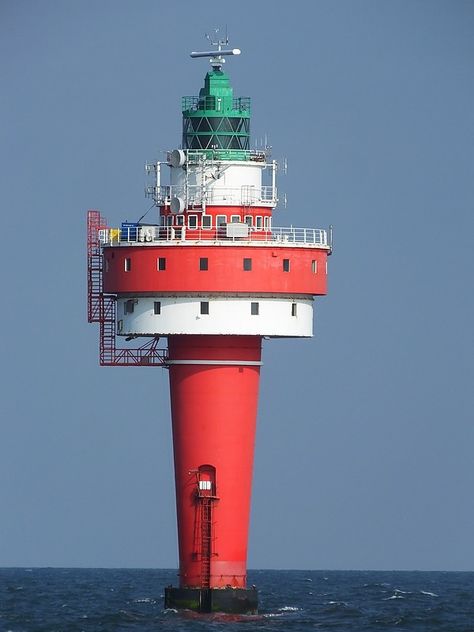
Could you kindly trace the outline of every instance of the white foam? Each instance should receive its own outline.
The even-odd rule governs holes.
[[[143,598],[141,599],[135,599],[134,602],[137,603],[150,603],[155,604],[156,602],[156,600],[151,598]]]
[[[420,592],[425,595],[434,597],[438,597],[440,596],[432,592],[426,591],[421,590]]]
[[[277,609],[281,612],[293,612],[300,611],[301,609],[301,608],[289,606],[284,606],[284,607]]]

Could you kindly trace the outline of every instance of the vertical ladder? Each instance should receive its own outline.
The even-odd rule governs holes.
[[[212,524],[212,499],[208,497],[200,497],[201,509],[201,588],[210,588],[210,572],[211,550]]]
[[[102,251],[99,239],[99,231],[106,227],[106,220],[99,211],[89,209],[87,217],[87,246],[88,268],[88,322],[101,322],[101,309],[103,262]]]

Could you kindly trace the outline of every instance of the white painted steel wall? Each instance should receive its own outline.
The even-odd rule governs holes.
[[[240,161],[205,164],[201,166],[187,164],[186,169],[182,167],[170,167],[171,197],[178,196],[190,200],[200,200],[205,187],[207,204],[239,205],[257,203],[262,196],[262,171],[265,167],[264,163],[260,164],[253,161],[244,162]],[[268,187],[265,194],[269,202],[270,192]]]
[[[311,337],[313,333],[313,300],[309,298],[283,298],[255,297],[189,296],[171,297],[158,295],[154,297],[120,298],[117,302],[117,334],[122,335],[140,334],[147,335],[156,335],[191,334],[256,335],[282,337]],[[133,313],[125,313],[124,304],[128,301],[133,301]],[[209,302],[209,314],[201,314],[201,302]],[[258,303],[258,315],[251,315],[251,303]],[[160,314],[154,314],[155,301],[160,303]]]

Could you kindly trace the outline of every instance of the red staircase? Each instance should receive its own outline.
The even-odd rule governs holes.
[[[132,347],[116,348],[116,296],[112,294],[104,294],[103,289],[103,262],[102,247],[100,241],[100,230],[107,228],[107,221],[98,210],[89,210],[87,218],[87,261],[88,297],[88,322],[98,322],[100,326],[99,351],[99,361],[101,366],[166,366],[167,358],[167,350],[158,348],[159,336],[150,336],[146,343],[138,347]]]

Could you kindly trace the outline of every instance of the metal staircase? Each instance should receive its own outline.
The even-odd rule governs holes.
[[[146,343],[138,347],[130,347],[116,348],[116,303],[117,297],[113,294],[106,294],[103,290],[103,257],[101,243],[99,237],[100,231],[107,228],[107,221],[98,210],[89,210],[87,217],[87,253],[88,307],[88,323],[98,322],[100,326],[99,332],[99,361],[101,366],[167,366],[167,350],[158,348],[159,336],[149,336]]]

